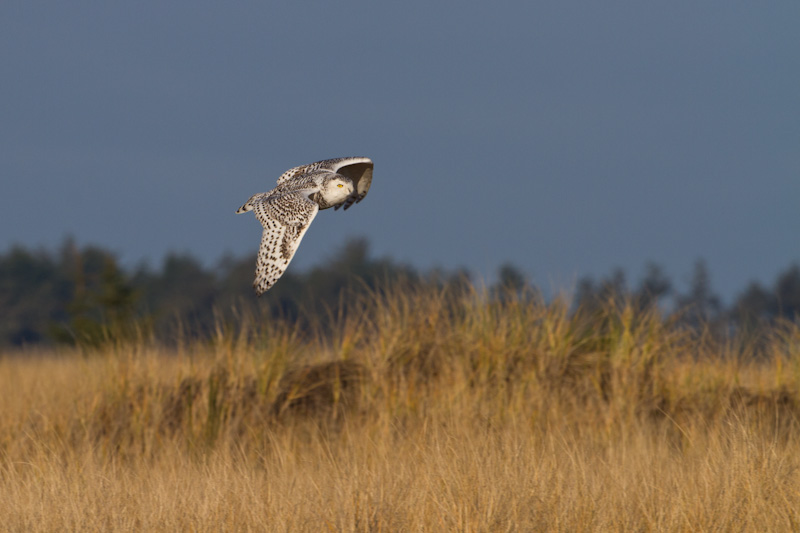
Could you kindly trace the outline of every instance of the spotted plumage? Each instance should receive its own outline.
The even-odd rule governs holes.
[[[254,195],[235,212],[240,214],[252,210],[264,228],[257,263],[253,287],[259,296],[271,288],[284,272],[295,253],[306,231],[320,209],[344,207],[345,210],[365,197],[371,185],[373,164],[368,157],[351,157],[325,160],[293,168],[281,175],[275,188],[271,191]]]

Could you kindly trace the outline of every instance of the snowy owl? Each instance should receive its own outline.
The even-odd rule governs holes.
[[[259,296],[271,288],[284,272],[295,253],[306,231],[320,209],[344,207],[345,210],[365,197],[370,187],[374,163],[367,157],[348,157],[325,160],[293,168],[283,173],[277,181],[277,187],[268,192],[256,194],[237,210],[237,214],[253,211],[264,228],[257,263],[253,287]]]

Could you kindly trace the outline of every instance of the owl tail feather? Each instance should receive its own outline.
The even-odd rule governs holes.
[[[243,205],[239,208],[237,209],[236,214],[241,214],[253,210],[253,206],[251,205],[249,201]]]

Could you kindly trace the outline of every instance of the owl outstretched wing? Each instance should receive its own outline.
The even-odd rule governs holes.
[[[264,228],[257,260],[255,280],[253,286],[257,295],[261,295],[274,285],[284,272],[295,254],[304,235],[319,210],[319,206],[308,198],[310,191],[294,191],[288,193],[268,196],[254,197],[247,202]]]

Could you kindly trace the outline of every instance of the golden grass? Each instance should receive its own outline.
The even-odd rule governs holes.
[[[604,313],[572,316],[560,302],[544,304],[527,297],[492,301],[477,292],[455,295],[437,289],[396,288],[364,297],[329,333],[302,334],[285,323],[256,324],[245,316],[235,324],[221,323],[214,339],[167,348],[145,340],[88,351],[6,354],[0,360],[0,531],[714,531],[798,531],[800,523],[800,328],[789,323],[774,329],[763,343],[719,341],[664,322],[656,313],[610,304]]]

